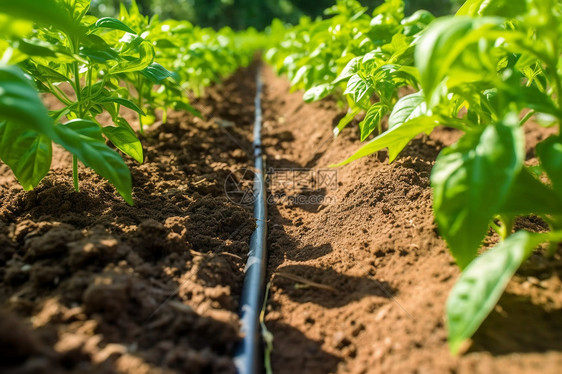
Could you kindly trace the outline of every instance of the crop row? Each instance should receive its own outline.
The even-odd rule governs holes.
[[[455,16],[437,18],[423,9],[406,18],[403,0],[387,0],[370,14],[356,0],[340,0],[325,12],[329,18],[314,20],[303,17],[298,25],[288,28],[279,21],[272,23],[266,60],[280,73],[287,74],[294,89],[305,89],[304,101],[318,101],[332,94],[350,109],[333,131],[336,136],[357,117],[362,141],[369,140],[340,166],[388,147],[391,163],[413,138],[443,125],[463,132],[462,139],[440,152],[431,175],[435,220],[462,272],[447,302],[447,321],[451,350],[456,353],[494,307],[511,277],[536,247],[543,246],[550,255],[562,240],[562,138],[559,133],[540,142],[532,151],[539,161],[529,165],[522,126],[532,117],[542,126],[559,126],[562,119],[562,5],[555,0],[467,0]],[[123,107],[138,113],[140,134],[155,119],[156,111],[161,111],[165,122],[167,110],[185,110],[198,115],[187,99],[187,90],[200,95],[204,88],[248,64],[265,42],[265,36],[252,30],[241,32],[200,28],[185,21],[161,20],[141,15],[134,1],[128,10],[122,7],[118,18],[98,18],[88,15],[90,0],[0,0],[0,159],[9,166],[26,191],[37,186],[50,169],[53,141],[73,153],[74,187],[79,190],[78,160],[109,181],[129,204],[133,204],[130,172],[121,154],[108,146],[107,142],[138,162],[143,162],[143,149],[137,133],[121,114]],[[537,214],[551,229],[543,234],[513,230],[516,217]],[[490,227],[500,235],[499,244],[477,256]],[[46,110],[39,93],[52,94],[61,104],[61,110]],[[104,111],[112,118],[110,124],[97,120]]]
[[[134,0],[128,11],[122,4],[119,18],[98,18],[87,14],[91,0],[0,0],[0,157],[12,170],[25,190],[36,187],[50,170],[52,155],[52,142],[57,143],[73,154],[74,189],[79,190],[78,160],[112,183],[128,204],[133,204],[130,172],[122,156],[107,145],[106,140],[139,163],[143,163],[143,149],[136,132],[121,114],[120,108],[124,107],[138,113],[140,134],[144,131],[144,126],[154,122],[156,110],[162,110],[164,122],[168,109],[183,110],[199,115],[187,100],[187,90],[200,95],[204,88],[232,73],[239,67],[249,64],[261,42],[261,35],[254,31],[235,32],[226,27],[218,31],[195,26],[186,21],[160,20],[155,16],[151,18],[141,15]],[[50,93],[61,103],[62,109],[49,111],[42,104],[39,93]],[[104,112],[109,113],[112,123],[99,122],[97,117]]]
[[[362,140],[372,138],[340,166],[388,147],[391,163],[411,139],[422,133],[430,134],[438,125],[457,129],[464,134],[459,141],[443,150],[436,160],[431,176],[435,221],[451,252],[463,272],[450,294],[447,304],[447,322],[451,351],[456,353],[466,339],[470,338],[495,305],[513,274],[538,246],[548,243],[547,254],[553,254],[562,238],[562,138],[559,133],[540,142],[533,150],[539,161],[532,165],[527,162],[523,124],[532,117],[543,126],[559,126],[562,119],[562,5],[555,0],[467,0],[455,16],[435,18],[423,9],[405,18],[403,0],[387,0],[370,15],[356,0],[338,0],[337,5],[325,11],[330,17],[323,20],[302,19],[297,26],[286,28],[279,22],[273,24],[274,35],[279,35],[276,45],[267,51],[266,58],[278,72],[287,74],[294,89],[305,89],[304,101],[315,101],[332,94],[350,108],[334,130],[335,136],[357,116]],[[538,215],[551,230],[543,233],[513,230],[515,218],[528,215]],[[490,228],[498,233],[501,242],[481,255],[477,255]]]

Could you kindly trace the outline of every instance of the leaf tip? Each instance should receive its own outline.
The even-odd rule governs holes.
[[[120,194],[128,205],[130,206],[134,206],[134,202],[131,193],[121,193],[120,191]]]

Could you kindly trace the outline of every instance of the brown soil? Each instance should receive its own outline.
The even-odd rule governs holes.
[[[73,192],[68,155],[57,149],[52,171],[34,192],[22,192],[5,165],[0,165],[0,373],[233,373],[232,349],[239,336],[238,304],[249,237],[255,225],[250,210],[232,203],[224,196],[227,175],[250,164],[254,85],[253,69],[244,69],[223,85],[210,90],[198,104],[208,119],[203,120],[175,112],[165,124],[155,123],[145,138],[145,164],[132,164],[135,206],[129,208],[107,183],[81,167],[81,193]],[[265,68],[264,135],[270,173],[269,237],[271,294],[267,304],[266,323],[274,336],[273,367],[274,373],[557,373],[562,366],[562,257],[559,251],[553,260],[534,254],[510,283],[503,298],[460,357],[449,356],[443,317],[445,300],[459,273],[433,223],[429,175],[438,151],[458,138],[458,133],[442,128],[427,138],[414,140],[393,164],[388,165],[385,151],[334,171],[325,167],[350,155],[358,146],[357,126],[351,125],[334,141],[330,131],[343,114],[334,102],[304,104],[300,93],[289,94],[289,84]],[[529,164],[535,162],[531,145],[552,132],[529,124],[527,128]],[[537,231],[544,228],[539,219],[528,218],[518,221],[520,227]],[[493,244],[497,238],[490,236],[486,243]]]
[[[337,184],[327,183],[320,173],[330,164],[341,161],[358,148],[357,126],[351,125],[334,142],[330,132],[342,113],[336,104],[328,101],[311,105],[302,103],[302,93],[289,94],[288,82],[266,69],[264,142],[267,146],[268,166],[279,170],[270,173],[270,188],[278,203],[269,205],[269,235],[271,290],[267,306],[266,323],[274,338],[272,361],[274,373],[540,373],[559,373],[562,366],[562,257],[559,251],[552,260],[536,254],[518,272],[498,305],[474,337],[472,344],[461,357],[452,357],[448,351],[444,321],[444,305],[448,294],[459,274],[443,240],[438,236],[432,215],[429,179],[431,168],[439,151],[458,138],[459,134],[447,129],[437,130],[430,138],[414,140],[394,163],[388,164],[385,152],[355,162],[337,170]],[[529,145],[549,135],[549,130],[526,125]],[[533,230],[542,230],[541,220],[527,218],[519,221],[518,226]],[[324,198],[321,204],[311,203],[310,196]],[[534,155],[529,146],[528,159],[532,164]],[[298,178],[300,182],[287,181],[287,176]],[[291,168],[313,170],[286,171]],[[492,235],[486,242],[495,243]]]
[[[145,162],[141,165],[130,163],[133,180],[135,207],[127,206],[110,185],[85,168],[80,169],[81,193],[73,190],[68,154],[56,150],[52,171],[33,192],[23,192],[5,165],[0,166],[0,373],[235,373],[231,357],[239,332],[237,311],[249,238],[255,226],[251,210],[234,204],[225,197],[224,184],[229,172],[248,165],[253,121],[254,69],[243,69],[236,77],[213,89],[199,103],[205,113],[212,113],[213,119],[203,120],[180,113],[171,114],[167,123],[154,124],[144,139]]]

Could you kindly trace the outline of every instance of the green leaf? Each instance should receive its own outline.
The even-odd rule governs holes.
[[[156,120],[154,113],[148,113],[144,116],[141,116],[140,118],[144,126],[149,126],[153,124]]]
[[[143,38],[137,35],[128,33],[122,37],[119,41],[121,45],[119,51],[121,53],[125,53],[131,51],[137,50],[142,43],[147,41]]]
[[[0,159],[9,166],[20,183],[25,190],[30,190],[37,186],[50,170],[52,155],[52,144],[49,138],[34,131],[25,129],[26,128],[17,124],[4,122],[0,122]]]
[[[92,58],[98,62],[104,63],[108,60],[117,60],[119,57],[119,53],[114,50],[104,39],[97,35],[93,34],[88,34],[81,40],[82,44],[80,48],[80,54]]]
[[[137,33],[124,23],[114,18],[109,17],[99,18],[92,27],[92,30],[103,28],[124,31],[133,34]]]
[[[422,30],[436,18],[429,12],[425,10],[421,9],[415,12],[409,17],[403,19],[401,23],[404,27],[404,34],[408,36],[414,35]]]
[[[421,133],[430,133],[439,123],[432,117],[423,117],[418,117],[388,130],[367,143],[349,158],[342,162],[331,166],[336,167],[342,166],[360,158],[367,156],[385,148],[389,148],[389,162],[393,161],[404,147],[415,137]]]
[[[415,62],[420,74],[420,83],[425,93],[426,99],[432,106],[436,104],[437,98],[434,91],[441,85],[444,79],[451,71],[451,66],[468,47],[474,44],[480,39],[485,39],[491,29],[501,24],[502,19],[495,18],[443,17],[432,23],[423,33],[416,45],[415,54]],[[463,61],[466,71],[457,73],[454,78],[469,80],[471,76],[463,77],[469,73],[482,74],[488,71],[478,71],[480,64],[478,56],[471,55],[470,65]],[[468,70],[469,66],[473,69]]]
[[[135,134],[135,133],[123,127],[117,127],[109,126],[107,127],[103,127],[103,132],[114,145],[119,149],[126,154],[130,156],[138,162],[141,163],[143,162],[143,152],[142,145],[140,141]]]
[[[381,121],[388,111],[388,107],[379,102],[372,105],[367,112],[363,121],[359,125],[361,132],[361,141],[364,141],[375,129],[380,126]]]
[[[311,67],[305,65],[298,69],[292,78],[290,82],[291,88],[294,89],[294,85],[295,86],[302,82],[302,83],[306,85],[305,80],[306,75],[311,73]]]
[[[37,65],[36,67],[38,72],[41,76],[42,80],[43,79],[49,80],[50,83],[69,82],[71,80],[62,74],[46,66],[42,65]]]
[[[168,78],[173,77],[173,73],[164,68],[163,66],[157,63],[153,63],[139,72],[141,74],[156,84],[160,84],[163,81]]]
[[[500,16],[508,18],[514,18],[525,13],[527,5],[525,0],[467,0],[460,9],[456,13],[457,16]]]
[[[107,146],[104,141],[98,138],[100,128],[95,122],[84,120],[74,120],[70,126],[64,125],[59,125],[55,126],[55,141],[76,156],[84,165],[93,169],[102,177],[106,179],[113,185],[128,204],[133,205],[132,194],[132,184],[130,172],[127,166],[119,154]]]
[[[336,84],[349,79],[350,78],[358,72],[363,56],[359,56],[354,58],[350,60],[339,75],[339,76],[331,83]]]
[[[139,57],[131,60],[123,60],[117,65],[110,69],[110,73],[113,74],[124,73],[129,72],[140,71],[148,67],[153,62],[154,56],[154,49],[152,45],[147,41],[143,41],[139,46]]]
[[[21,70],[14,66],[0,66],[0,120],[5,120],[12,123],[16,123],[21,126],[27,129],[31,129],[42,134],[49,135],[53,133],[53,123],[36,90],[29,79],[27,79]]]
[[[559,137],[552,136],[537,145],[536,151],[542,165],[553,185],[555,191],[561,199],[562,197],[562,142]]]
[[[104,64],[108,61],[117,59],[118,54],[86,46],[81,46],[79,50],[79,55],[87,58],[91,60],[96,63]]]
[[[524,167],[517,176],[504,203],[499,209],[499,214],[513,217],[517,216],[534,214],[539,215],[562,214],[562,196],[559,197],[552,189],[535,178],[528,168]]]
[[[325,84],[321,84],[313,87],[309,89],[304,93],[303,98],[304,102],[311,102],[321,100],[327,96],[333,91],[334,87],[332,84],[327,83]]]
[[[36,39],[21,39],[14,43],[14,47],[18,49],[21,52],[29,56],[47,57],[52,58],[56,58],[55,47],[49,43]]]
[[[144,111],[135,104],[135,103],[128,99],[116,97],[106,97],[101,99],[97,102],[102,103],[115,103],[121,105],[138,113],[142,115],[145,115]]]
[[[167,39],[159,39],[155,41],[154,40],[154,44],[156,48],[156,49],[160,50],[161,49],[179,49],[179,47],[171,41]]]
[[[92,121],[88,120],[78,119],[73,120],[69,121],[64,124],[65,127],[71,129],[76,132],[83,136],[101,141],[105,141],[102,134],[102,130],[100,126],[96,123]]]
[[[90,8],[90,0],[58,0],[61,4],[67,8],[69,13],[71,14],[73,19],[77,21],[80,21]]]
[[[348,113],[339,121],[337,126],[333,129],[334,136],[338,136],[345,127],[363,110],[359,107],[348,108]]]
[[[79,23],[74,20],[69,13],[59,1],[53,0],[0,0],[0,13],[5,13],[17,18],[30,20],[40,25],[47,27],[53,26],[59,30],[63,30],[70,34],[81,35],[83,31]]]
[[[446,309],[449,345],[452,353],[456,354],[464,341],[471,337],[494,307],[499,299],[510,279],[526,258],[530,255],[531,251],[541,243],[549,239],[549,234],[538,234],[520,231],[511,236],[470,263],[463,272],[453,288],[447,300]]]
[[[489,222],[505,201],[516,177],[521,169],[525,158],[524,137],[517,114],[510,114],[502,121],[484,127],[481,131],[467,134],[457,143],[441,152],[432,171],[431,182],[433,189],[435,218],[440,232],[447,242],[454,257],[461,268],[465,268],[475,256],[480,245],[487,232]]]
[[[124,128],[129,131],[133,133],[135,133],[134,129],[131,126],[128,122],[128,121],[121,117],[118,117],[114,119],[114,123],[119,127]]]
[[[512,87],[510,93],[514,96],[513,100],[519,102],[523,106],[534,110],[541,113],[550,114],[556,116],[560,116],[560,111],[554,103],[551,96],[542,92],[535,86],[521,86],[519,87]]]
[[[347,85],[344,95],[351,95],[355,103],[359,103],[366,99],[370,98],[374,91],[374,87],[372,86],[370,82],[364,79],[358,74],[353,74],[350,78]]]
[[[418,92],[402,97],[395,105],[389,117],[388,124],[389,128],[395,127],[421,115],[425,114],[426,111],[425,98],[422,90]]]

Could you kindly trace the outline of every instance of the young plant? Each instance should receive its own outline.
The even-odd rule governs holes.
[[[560,24],[562,20],[560,4],[555,1],[475,1],[466,2],[455,17],[446,17],[433,22],[415,43],[415,62],[421,90],[400,99],[391,111],[388,130],[368,143],[342,164],[388,147],[391,161],[417,134],[430,132],[438,125],[453,127],[466,133],[459,141],[441,152],[432,171],[431,180],[433,191],[435,218],[439,229],[463,273],[452,290],[447,305],[447,318],[451,351],[456,354],[464,341],[471,336],[496,304],[509,280],[522,263],[540,243],[549,242],[553,249],[562,238],[562,142],[560,134],[540,142],[535,149],[541,164],[532,167],[525,165],[525,141],[522,126],[532,115],[538,113],[550,119],[550,125],[559,124],[562,119],[562,77],[558,68],[561,50]],[[530,214],[538,215],[550,226],[551,232],[541,234],[522,231],[511,233],[515,217]],[[503,241],[477,258],[478,250],[490,227],[497,231]],[[540,180],[539,175],[547,175],[550,181],[546,183]],[[405,120],[392,121],[394,116]]]
[[[135,31],[137,35],[127,34],[126,37],[133,38],[141,37],[151,41],[155,51],[155,57],[162,64],[173,69],[173,71],[166,70],[158,63],[153,63],[138,74],[132,73],[123,74],[121,78],[136,90],[135,103],[146,112],[146,116],[139,115],[140,129],[142,133],[144,125],[152,123],[155,119],[155,111],[162,110],[162,121],[166,121],[168,109],[187,111],[196,116],[202,116],[188,101],[189,91],[199,96],[207,86],[216,83],[235,72],[239,67],[249,65],[255,51],[263,47],[266,42],[262,35],[251,29],[241,32],[235,32],[228,28],[217,31],[207,28],[200,28],[185,21],[168,20],[161,22],[157,14],[150,19],[140,13],[135,0],[128,11],[122,4],[119,19]]]
[[[162,122],[166,122],[168,109],[186,110],[197,116],[201,114],[191,106],[187,98],[187,92],[183,90],[179,83],[180,78],[178,73],[169,71],[158,63],[154,62],[138,73],[134,72],[123,73],[120,77],[136,90],[136,104],[146,112],[146,114],[139,113],[139,131],[144,134],[144,126],[152,124],[156,117],[156,110],[162,110]],[[154,48],[156,59],[173,67],[173,59],[168,58],[168,54],[175,55],[179,49],[170,36],[167,28],[159,20],[157,14],[151,18],[141,15],[135,0],[132,0],[129,11],[121,4],[119,19],[124,23],[131,26],[135,33],[125,35],[130,39],[145,38],[150,40]],[[161,50],[165,50],[169,53],[164,54]]]
[[[34,29],[22,34],[5,35],[3,58],[5,74],[9,74],[11,80],[3,79],[0,84],[5,105],[11,107],[12,113],[24,114],[22,109],[31,105],[35,107],[34,121],[22,126],[25,117],[15,118],[2,113],[2,140],[1,157],[11,168],[25,189],[30,189],[36,186],[49,170],[51,159],[51,141],[61,144],[73,154],[74,185],[78,190],[78,159],[112,183],[127,202],[132,204],[130,173],[121,156],[106,145],[104,135],[118,148],[142,162],[142,148],[133,131],[118,121],[117,126],[103,127],[94,118],[105,109],[116,113],[120,104],[140,111],[120,90],[112,75],[125,70],[142,69],[152,55],[147,45],[131,48],[125,45],[109,46],[99,34],[104,30],[116,30],[126,28],[120,21],[107,19],[98,21],[86,16],[90,1],[41,1],[25,0],[17,5],[7,1],[0,1],[0,12],[12,17],[17,17],[34,23]],[[54,95],[63,105],[63,109],[50,113],[46,118],[44,108],[33,89],[33,85],[17,68],[6,66],[10,63],[16,63],[32,78],[38,90]],[[10,94],[19,94],[17,102],[10,98]],[[42,125],[33,127],[33,132],[26,131],[33,123]],[[62,89],[63,84],[72,91]],[[22,172],[31,169],[32,173]]]
[[[143,161],[142,146],[134,130],[121,114],[121,106],[138,113],[141,133],[145,124],[154,119],[156,110],[162,110],[164,122],[168,109],[184,110],[196,115],[201,115],[188,103],[187,90],[200,93],[203,88],[234,72],[238,67],[249,63],[255,51],[263,46],[265,40],[253,30],[237,33],[229,29],[215,30],[198,28],[187,22],[170,21],[160,22],[156,16],[150,19],[141,15],[134,0],[129,11],[122,6],[120,20],[108,17],[99,19],[88,15],[90,0],[0,0],[0,66],[3,78],[0,82],[0,100],[2,107],[0,114],[0,157],[13,171],[25,190],[33,189],[49,171],[52,155],[52,141],[61,145],[73,154],[73,175],[75,190],[79,189],[78,160],[109,181],[130,205],[133,201],[130,171],[120,155],[105,144],[107,140],[122,152],[139,162]],[[62,105],[62,109],[47,113],[36,92],[52,94]],[[100,122],[98,116],[104,112],[110,113],[111,123]],[[155,58],[174,69],[173,73],[156,62]]]
[[[132,204],[130,171],[119,155],[105,144],[106,138],[117,148],[140,163],[144,160],[142,146],[133,129],[120,114],[120,106],[126,107],[144,116],[142,109],[132,101],[128,90],[120,86],[121,77],[126,73],[141,77],[149,74],[156,75],[153,68],[154,50],[152,44],[139,36],[128,26],[116,19],[110,18],[99,19],[86,15],[89,8],[89,0],[43,1],[25,0],[27,6],[23,8],[6,1],[0,2],[0,12],[34,22],[35,28],[24,35],[7,35],[8,43],[4,42],[4,62],[17,63],[33,80],[38,90],[55,96],[64,108],[49,113],[56,136],[48,133],[38,137],[43,147],[35,146],[34,154],[42,150],[41,157],[33,158],[37,172],[31,179],[19,172],[22,166],[28,167],[30,161],[24,158],[18,160],[14,155],[26,152],[26,142],[14,142],[22,146],[17,151],[6,146],[0,151],[4,154],[2,158],[12,169],[24,188],[30,189],[36,186],[49,169],[51,156],[50,146],[45,145],[52,140],[62,145],[73,154],[73,176],[75,189],[79,191],[78,170],[78,159],[112,183],[127,202]],[[18,133],[11,130],[15,123],[13,119],[5,123],[3,144],[18,137]],[[105,110],[111,115],[113,125],[103,126],[96,118]],[[43,16],[44,11],[56,18],[55,23]],[[166,70],[161,68],[156,73],[161,73]]]
[[[331,94],[344,95],[349,108],[346,116],[341,119],[334,131],[337,136],[351,121],[362,113],[366,113],[359,125],[362,141],[375,131],[382,132],[381,120],[389,114],[397,100],[399,88],[405,86],[417,86],[413,62],[414,41],[418,35],[434,17],[428,11],[419,11],[409,17],[404,18],[404,2],[400,0],[388,0],[374,10],[372,16],[366,15],[366,9],[357,2],[350,0],[340,0],[334,7],[327,9],[326,14],[334,17],[312,23],[307,17],[302,19],[299,25],[285,32],[285,38],[266,53],[266,59],[281,73],[287,73],[292,85],[293,89],[305,89],[304,100],[310,102],[319,100]],[[278,23],[274,23],[275,33],[282,33],[282,27]],[[391,120],[396,121],[400,120],[398,115]]]

